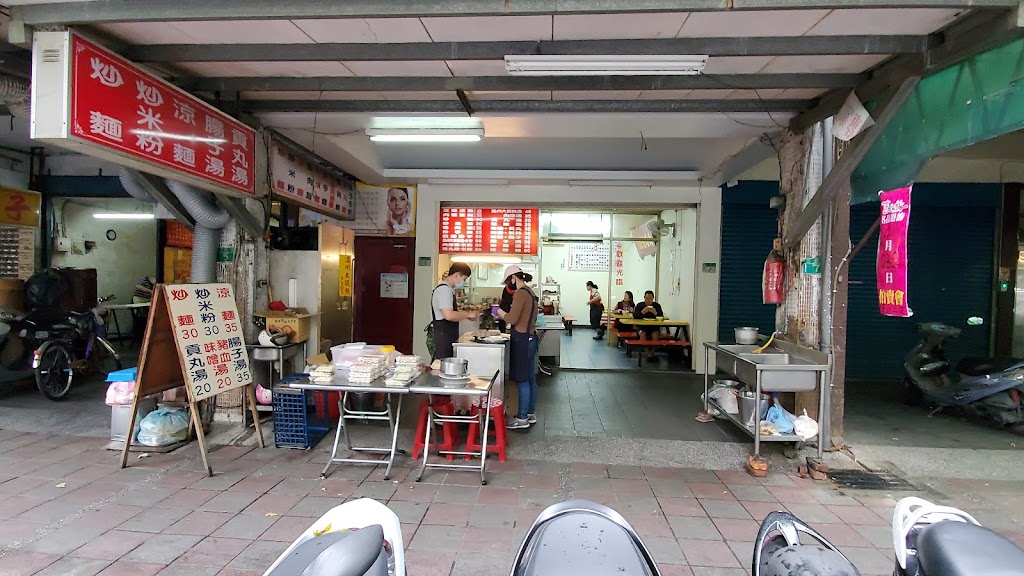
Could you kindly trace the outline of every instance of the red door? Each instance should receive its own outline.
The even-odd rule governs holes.
[[[413,297],[415,253],[414,238],[356,236],[355,242],[354,285],[354,306],[355,340],[375,344],[393,344],[400,353],[412,354],[413,344]]]

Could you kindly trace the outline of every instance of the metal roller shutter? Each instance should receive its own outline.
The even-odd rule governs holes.
[[[847,372],[850,378],[881,379],[902,379],[905,356],[918,341],[917,327],[919,323],[937,321],[961,328],[963,332],[959,340],[948,347],[948,356],[954,361],[964,356],[989,356],[994,274],[994,252],[998,210],[992,206],[925,206],[928,191],[916,191],[909,236],[909,302],[914,314],[911,318],[882,317],[878,311],[875,269],[877,233],[850,264]],[[856,244],[878,217],[878,203],[856,205],[851,208],[851,237]],[[973,315],[986,319],[983,326],[967,327],[967,319]],[[964,193],[960,198],[970,201],[972,196]]]
[[[762,304],[761,284],[764,261],[771,249],[773,240],[777,235],[777,211],[768,207],[766,199],[761,205],[733,204],[724,204],[723,209],[720,282],[719,341],[734,342],[734,328],[744,326],[757,326],[762,334],[769,334],[774,330],[776,306]]]

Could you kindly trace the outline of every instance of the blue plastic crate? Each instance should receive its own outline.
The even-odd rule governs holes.
[[[275,433],[275,446],[280,447],[306,449],[313,447],[328,434],[330,426],[329,418],[317,418],[315,408],[315,394],[324,394],[324,392],[293,389],[288,387],[276,387],[273,391],[273,418]]]

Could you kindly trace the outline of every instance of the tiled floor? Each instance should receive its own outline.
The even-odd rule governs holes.
[[[649,374],[606,372],[577,372],[567,371],[543,380],[538,405],[539,428],[530,434],[542,431],[545,436],[582,436],[736,442],[747,442],[749,438],[730,424],[722,422],[698,423],[693,418],[702,410],[703,376],[691,374]]]
[[[637,371],[637,350],[632,357],[627,359],[624,347],[614,348],[609,346],[606,339],[594,340],[595,332],[588,327],[576,327],[571,336],[565,333],[561,333],[560,367],[565,369],[584,370],[624,370]],[[640,369],[643,372],[691,372],[684,363],[679,353],[674,352],[671,356],[661,351],[657,361],[649,361],[645,358]]]
[[[844,494],[831,487],[780,473],[758,481],[741,472],[524,461],[492,464],[489,485],[481,487],[473,474],[429,472],[421,484],[411,481],[409,468],[397,468],[390,481],[382,481],[380,470],[352,466],[336,469],[326,481],[317,479],[325,447],[310,451],[224,447],[213,452],[214,478],[203,476],[194,445],[168,455],[132,460],[128,470],[116,470],[116,454],[96,448],[104,439],[63,437],[0,431],[0,575],[218,574],[235,576],[262,573],[285,547],[326,510],[350,498],[371,497],[387,503],[402,519],[409,575],[506,575],[515,550],[533,519],[546,505],[572,498],[584,498],[614,507],[635,526],[666,574],[746,575],[759,519],[772,510],[789,509],[815,525],[857,563],[863,574],[890,574],[891,554],[887,523],[894,501],[884,493]],[[1015,539],[1021,534],[1000,526]]]

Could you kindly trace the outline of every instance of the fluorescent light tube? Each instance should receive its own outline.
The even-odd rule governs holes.
[[[569,180],[568,183],[570,187],[587,186],[600,186],[623,187],[652,187],[654,183],[649,181],[614,180]]]
[[[93,216],[95,219],[118,220],[148,220],[156,218],[153,213],[94,213]]]
[[[514,264],[518,264],[522,262],[522,258],[514,256],[500,256],[478,255],[465,255],[463,256],[455,256],[451,258],[451,262],[476,263]]]
[[[695,75],[701,73],[706,65],[708,59],[708,55],[620,55],[598,56],[568,55],[505,55],[506,71],[510,75],[535,76],[588,76],[621,75],[633,76],[642,75]]]
[[[427,143],[432,142],[443,143],[478,142],[482,139],[484,132],[482,128],[465,128],[453,129],[431,128],[370,128],[365,130],[366,135],[374,142],[404,142]]]

